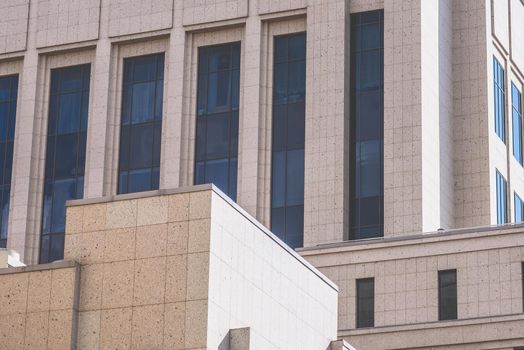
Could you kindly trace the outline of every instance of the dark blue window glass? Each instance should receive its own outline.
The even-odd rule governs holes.
[[[512,84],[512,112],[513,134],[513,153],[515,157],[522,166],[523,163],[523,158],[522,135],[522,100],[521,93],[518,89],[515,84]]]
[[[521,198],[515,193],[514,196],[515,223],[520,223],[524,221],[524,204]]]
[[[120,143],[118,192],[119,194],[159,189],[160,150],[161,146],[163,87],[164,53],[124,59],[124,75]]]
[[[238,133],[239,116],[240,50],[240,42],[199,48],[198,68],[197,115],[194,184],[213,183],[234,200],[236,199],[237,183]]]
[[[505,74],[503,66],[499,62],[496,58],[493,58],[494,80],[494,90],[495,124],[495,129],[496,133],[504,143],[506,141],[505,130],[505,92],[506,94],[505,85]]]
[[[507,183],[503,176],[496,170],[496,184],[497,216],[497,224],[504,224],[508,222],[507,198]]]
[[[296,248],[303,246],[304,196],[304,150],[305,128],[305,113],[306,41],[306,33],[298,33],[274,37],[274,44],[273,110],[272,125],[272,178],[271,201],[271,228],[274,233],[291,247]]]
[[[384,15],[382,10],[351,14],[351,29],[350,58],[351,62],[350,77],[350,210],[350,220],[349,239],[359,239],[383,236],[383,198],[384,194],[383,179],[383,125],[384,105],[383,101],[384,91]]]
[[[79,199],[83,196],[87,127],[87,118],[89,101],[90,65],[76,66],[51,70],[51,90],[49,107],[47,145],[46,152],[42,228],[40,248],[40,263],[45,263],[63,259],[65,224],[65,204],[67,200]]]
[[[18,85],[18,75],[0,77],[0,248],[6,248],[7,243],[10,194],[12,173],[14,136]]]

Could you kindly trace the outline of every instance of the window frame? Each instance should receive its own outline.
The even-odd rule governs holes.
[[[122,83],[121,104],[119,126],[119,142],[117,168],[117,179],[116,188],[117,194],[135,193],[139,192],[159,189],[160,185],[160,174],[161,162],[164,95],[164,90],[166,69],[165,58],[165,52],[157,52],[141,55],[124,57],[122,61],[122,73],[123,71]],[[154,92],[152,99],[152,115],[149,120],[133,122],[133,111],[132,107],[128,112],[127,104],[133,105],[134,89],[136,84],[152,83],[155,85]],[[132,136],[134,131],[139,131],[147,127],[152,127],[151,154],[151,159],[149,166],[145,166],[132,168],[130,163],[132,158],[133,141]],[[134,70],[134,65],[148,59],[154,59],[155,69],[155,79],[149,80],[135,80],[130,72],[131,79],[127,76],[126,72]],[[149,171],[149,187],[135,191],[129,191],[131,173],[138,174],[144,171]],[[127,130],[129,139],[127,146],[127,166],[123,170],[122,163],[123,150],[124,134]],[[159,107],[157,99],[160,93],[162,95]],[[158,153],[158,161],[155,163],[155,154]],[[127,96],[128,90],[125,89],[131,89],[130,97]],[[123,177],[125,177],[125,190],[124,188]],[[130,119],[124,123],[124,118]],[[160,68],[159,59],[162,63]],[[132,101],[127,101],[128,97]],[[160,112],[156,109],[160,107]],[[156,134],[159,129],[159,135]]]
[[[44,165],[43,187],[41,222],[39,240],[40,244],[38,257],[39,263],[46,263],[63,259],[65,235],[65,204],[62,212],[55,212],[55,206],[61,199],[55,190],[66,182],[70,182],[69,187],[74,186],[74,196],[65,200],[83,199],[86,173],[87,133],[89,118],[89,109],[92,66],[90,62],[68,66],[63,66],[50,69],[49,90],[49,102],[47,110],[47,132],[45,137],[46,151]],[[59,151],[58,143],[60,138],[64,139],[76,136],[76,151],[74,157],[74,174],[57,174],[57,155]],[[62,100],[73,94],[80,94],[80,100],[77,111],[78,125],[71,130],[60,130],[63,112],[60,108]],[[78,69],[81,77],[79,90],[65,91],[61,90],[64,80],[62,75]],[[63,227],[54,228],[55,214],[63,217]],[[53,253],[53,243],[55,239],[62,247],[61,253],[57,255]],[[46,192],[49,188],[53,189],[49,196]]]
[[[523,144],[523,119],[522,92],[513,80],[511,83],[511,110],[513,130],[513,155],[520,165],[524,165]],[[519,153],[516,156],[516,150]],[[517,128],[514,124],[518,124]],[[516,144],[516,140],[518,140],[518,144]],[[515,137],[516,135],[517,132],[517,137]]]
[[[439,321],[458,320],[458,275],[456,269],[448,269],[446,270],[442,270],[438,271],[438,313]],[[447,316],[446,314],[449,314],[449,310],[444,310],[445,306],[443,303],[443,297],[442,293],[445,286],[442,285],[443,281],[442,280],[444,274],[453,274],[454,278],[454,284],[451,286],[454,286],[453,296],[454,298],[454,308],[451,312],[451,316]]]
[[[365,278],[356,279],[355,284],[356,288],[355,317],[355,328],[359,329],[362,328],[371,328],[375,327],[375,277],[369,277]],[[371,319],[369,323],[364,322],[367,320],[361,320],[361,303],[365,302],[367,301],[371,301]],[[359,283],[371,283],[372,285],[373,294],[372,297],[364,297],[360,296]]]
[[[273,54],[272,61],[273,67],[271,104],[272,108],[271,119],[271,155],[270,200],[270,228],[277,236],[292,248],[298,248],[303,246],[304,230],[304,182],[305,168],[304,164],[305,156],[305,115],[307,80],[307,31],[273,35]],[[301,198],[298,204],[288,202],[288,192],[289,188],[288,175],[290,168],[290,153],[296,153],[302,151],[302,170]],[[303,75],[303,98],[290,100],[290,66],[303,64],[304,68]],[[289,109],[302,105],[302,128],[303,133],[300,145],[289,143],[292,138],[288,137],[289,125],[293,120]],[[284,169],[279,171],[283,174],[283,203],[275,204],[275,178],[277,161],[276,157],[282,154],[284,158],[283,164]],[[285,130],[284,141],[281,147],[276,148],[276,141],[277,113],[284,107],[286,112],[279,116],[280,119],[285,118]],[[285,67],[287,76],[285,82],[286,90],[284,100],[277,100],[278,89],[277,84],[280,77],[277,73],[277,67]],[[289,52],[290,40],[296,39],[303,40],[304,48],[302,57],[290,57]],[[296,215],[295,219],[299,225],[298,229],[302,231],[298,237],[289,237],[288,222]],[[275,227],[276,212],[283,212],[283,221],[280,228]],[[280,53],[277,46],[285,42],[285,59],[278,57]]]
[[[384,233],[384,47],[384,9],[370,11],[351,13],[350,46],[350,55],[351,67],[350,77],[349,150],[349,213],[349,220],[348,239],[353,240],[383,237]],[[380,101],[378,116],[380,120],[378,134],[370,137],[358,120],[361,115],[361,101],[363,97],[371,96],[377,93]],[[362,55],[369,52],[378,52],[381,60],[379,68],[378,86],[363,86],[362,83],[366,80],[361,76],[367,71],[357,69],[357,64],[363,60]],[[362,196],[361,191],[366,188],[362,174],[366,156],[374,155],[378,160],[378,174],[376,178],[379,184],[378,194]],[[379,38],[375,45],[362,47],[361,32],[363,37],[363,28],[378,24],[379,32]],[[369,150],[378,147],[378,152],[364,153],[364,146],[370,146]],[[374,210],[360,210],[364,204],[376,209]],[[364,217],[363,212],[373,213],[374,217]],[[363,218],[373,223],[362,222]],[[372,167],[368,165],[367,169],[371,171]],[[370,134],[376,134],[376,130]]]
[[[507,182],[503,175],[496,169],[496,198],[497,220],[497,225],[501,225],[509,223],[508,199],[508,189]]]
[[[506,75],[505,68],[495,56],[493,56],[493,78],[494,98],[494,102],[495,132],[503,143],[506,144]]]
[[[195,134],[193,146],[193,163],[192,182],[194,185],[207,183],[207,172],[210,167],[210,163],[227,160],[227,173],[226,177],[227,189],[222,188],[217,184],[215,185],[236,202],[238,187],[239,149],[240,133],[240,115],[242,55],[242,45],[241,41],[232,41],[228,42],[201,46],[197,47],[196,92],[195,98],[196,102],[195,111],[194,126]],[[211,118],[219,118],[227,116],[228,122],[228,134],[227,157],[209,157],[207,146],[208,141],[209,143],[208,125]],[[209,98],[209,81],[212,74],[216,74],[218,79],[218,73],[229,72],[229,99],[227,108],[220,108],[216,111],[209,113],[207,110]],[[212,54],[207,51],[224,49],[229,46],[230,60],[229,68],[223,69],[219,68],[215,71],[209,71],[210,64],[209,59]],[[203,83],[201,75],[202,64],[203,55],[205,55],[206,64],[205,73],[205,100],[206,112],[199,113],[199,107],[201,103],[201,84]],[[204,141],[203,150],[204,158],[199,159],[199,141],[200,132],[204,132]],[[203,182],[198,177],[199,173],[197,168],[203,163]],[[232,66],[235,59],[236,47],[238,47],[238,67]],[[236,87],[234,81],[236,72],[238,80]],[[238,102],[233,103],[233,96],[238,97]],[[231,134],[236,131],[236,138]],[[239,90],[237,92],[233,91],[233,87]]]
[[[9,234],[8,230],[9,224],[9,217],[11,193],[11,185],[13,172],[14,154],[15,135],[17,114],[17,110],[19,83],[19,73],[0,76],[0,80],[8,81],[9,87],[9,97],[0,103],[8,105],[7,109],[6,120],[7,125],[5,139],[0,139],[0,146],[2,146],[4,153],[0,158],[3,159],[3,166],[0,170],[1,174],[0,191],[0,248],[6,248]]]

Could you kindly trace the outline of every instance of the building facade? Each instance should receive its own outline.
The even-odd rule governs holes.
[[[67,258],[66,201],[133,196],[138,192],[173,189],[212,182],[242,208],[339,285],[338,336],[361,349],[409,348],[506,349],[524,346],[522,265],[524,254],[521,222],[524,216],[523,118],[524,64],[524,2],[520,0],[362,0],[224,1],[8,0],[0,3],[0,132],[0,243],[28,266]]]

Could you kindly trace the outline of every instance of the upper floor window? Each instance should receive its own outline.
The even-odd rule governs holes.
[[[40,247],[40,264],[62,259],[64,247],[65,229],[65,201],[73,199],[79,199],[83,197],[87,126],[88,120],[89,91],[90,79],[90,65],[82,65],[51,70],[51,89],[49,105],[47,142],[45,166],[44,195],[42,219],[42,231]]]
[[[504,177],[496,170],[496,196],[497,204],[496,202],[497,212],[497,224],[504,224],[508,222],[507,199],[507,183]]]
[[[9,209],[10,195],[12,172],[13,154],[14,136],[16,117],[17,98],[18,86],[18,75],[0,77],[0,248],[6,248],[7,244]]]
[[[438,280],[439,316],[439,320],[450,320],[457,319],[457,274],[456,270],[447,270],[443,271],[438,271]]]
[[[524,221],[524,204],[521,198],[515,193],[514,195],[515,219],[515,223],[519,223]]]
[[[119,194],[159,189],[160,154],[161,146],[164,73],[164,53],[150,55],[128,58],[124,59],[124,71],[119,163],[119,173],[118,190]]]
[[[513,134],[513,153],[515,157],[522,166],[523,162],[523,157],[522,134],[522,126],[523,128],[522,119],[522,102],[521,93],[518,89],[516,85],[512,83],[512,112]]]
[[[493,58],[494,89],[495,125],[495,132],[504,143],[506,141],[505,130],[505,74],[503,66],[499,62],[496,58]]]
[[[271,230],[291,247],[295,248],[303,246],[304,198],[304,154],[305,122],[306,34],[300,33],[275,37],[274,44],[273,99],[272,138],[272,177],[271,200]]]
[[[350,58],[351,62],[350,77],[350,213],[350,239],[358,239],[383,236],[383,224],[384,218],[383,207],[384,193],[383,178],[384,164],[383,160],[384,70],[384,15],[383,10],[351,14],[351,29]]]
[[[221,45],[204,47],[199,48],[198,66],[197,113],[194,184],[213,183],[234,200],[236,200],[237,188],[238,129],[239,123],[240,59],[240,43],[230,43]]]

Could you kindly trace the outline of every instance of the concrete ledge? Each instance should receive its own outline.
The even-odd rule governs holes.
[[[19,273],[27,272],[44,271],[59,269],[74,267],[79,268],[79,264],[74,261],[59,261],[51,263],[34,265],[17,267],[0,268],[0,275],[14,274]]]
[[[381,349],[388,350],[410,348],[429,348],[445,346],[451,347],[469,345],[473,348],[483,348],[481,344],[489,344],[512,339],[524,339],[524,314],[519,314],[463,320],[433,322],[420,324],[363,329],[347,330],[339,331],[339,337],[347,338],[359,349]]]

